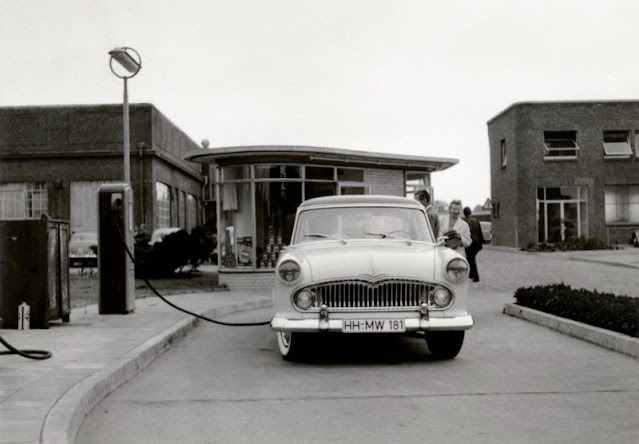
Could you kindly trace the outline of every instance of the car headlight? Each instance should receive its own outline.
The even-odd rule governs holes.
[[[295,262],[291,260],[287,260],[282,262],[278,268],[278,274],[281,279],[285,282],[294,282],[299,278],[300,274],[300,266]]]
[[[460,258],[455,258],[450,261],[447,265],[446,273],[449,279],[454,282],[458,282],[462,280],[468,276],[468,265],[466,261]]]
[[[295,295],[294,301],[296,306],[302,310],[306,310],[312,307],[314,300],[314,294],[307,290],[302,290]]]
[[[438,307],[441,308],[448,306],[451,302],[452,298],[452,295],[448,289],[441,287],[434,289],[432,297],[433,304]]]

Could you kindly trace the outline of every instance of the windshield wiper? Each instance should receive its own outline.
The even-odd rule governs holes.
[[[330,239],[339,240],[344,243],[346,243],[346,242],[343,238],[323,233],[307,233],[303,235],[304,237],[315,238]]]

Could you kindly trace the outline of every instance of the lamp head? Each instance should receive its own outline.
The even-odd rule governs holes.
[[[138,52],[128,47],[117,47],[108,52],[111,58],[115,60],[125,69],[133,76],[142,68],[141,61]]]

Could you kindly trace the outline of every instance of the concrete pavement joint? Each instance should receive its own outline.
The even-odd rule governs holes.
[[[635,358],[639,358],[639,338],[634,338],[630,336],[560,317],[537,310],[514,304],[504,304],[503,313],[515,317],[531,322],[573,337],[581,339],[614,351],[631,356]]]

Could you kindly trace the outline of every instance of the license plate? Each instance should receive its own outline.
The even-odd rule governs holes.
[[[405,330],[404,320],[343,320],[342,332],[347,333],[385,332],[404,332]]]

